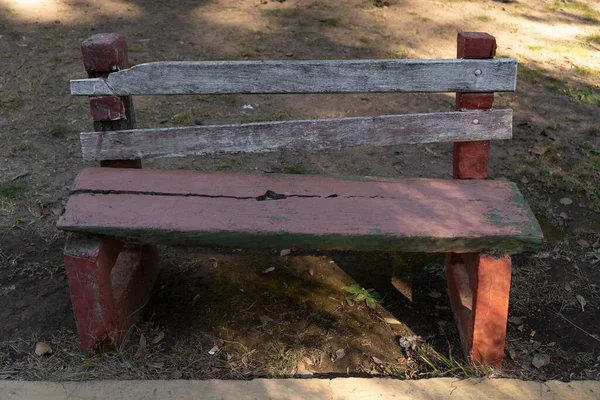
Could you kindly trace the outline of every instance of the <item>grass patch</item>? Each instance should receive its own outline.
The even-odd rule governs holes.
[[[595,103],[600,104],[600,93],[596,91],[589,87],[588,88],[578,89],[569,89],[567,93],[572,98],[581,102],[586,103]]]
[[[0,182],[0,197],[11,198],[19,197],[21,195],[26,192],[26,185],[21,182],[9,181],[6,182]]]
[[[390,51],[385,53],[386,58],[393,59],[405,59],[409,58],[409,52],[403,49],[399,49],[401,50]]]
[[[571,2],[567,3],[563,2],[555,2],[549,6],[550,10],[557,11],[565,11],[563,10],[575,11],[580,14],[584,19],[594,23],[598,21],[598,12],[588,4],[577,2]]]
[[[248,115],[244,117],[242,122],[245,123],[270,122],[268,121],[281,121],[290,119],[291,117],[290,113],[286,111],[276,111],[278,112],[266,113],[260,113],[252,115]]]
[[[28,153],[34,150],[34,145],[29,142],[24,142],[26,141],[19,143],[12,146],[11,151],[13,153]]]
[[[577,75],[585,77],[593,77],[600,76],[600,71],[595,69],[583,66],[578,66],[580,67],[576,67],[575,72]]]
[[[359,42],[362,42],[360,43],[366,44],[370,42],[369,38],[365,37],[367,36],[362,36],[359,38]]]
[[[528,49],[534,51],[539,51],[544,49],[544,46],[540,45],[532,45],[528,46]]]
[[[600,34],[595,35],[588,36],[584,39],[587,44],[591,44],[600,45]]]
[[[48,131],[48,135],[55,138],[64,138],[68,134],[70,130],[68,126],[64,124],[56,124]]]
[[[299,362],[302,358],[302,350],[300,344],[295,344],[291,346],[287,346],[280,342],[275,342],[271,347],[271,352],[269,366],[270,373],[274,376],[283,376],[290,375],[296,368]]]
[[[339,18],[323,18],[319,20],[323,26],[328,27],[338,27],[342,26],[342,22],[341,21]]]
[[[492,21],[492,18],[486,15],[481,15],[476,17],[477,20],[483,22],[488,22]]]
[[[548,90],[556,93],[561,92],[564,86],[564,80],[547,75],[541,70],[531,68],[522,63],[518,64],[518,74],[520,77],[533,84],[541,84]]]
[[[291,166],[284,166],[280,169],[279,173],[290,174],[307,174],[311,173],[307,169],[300,165],[293,165]]]

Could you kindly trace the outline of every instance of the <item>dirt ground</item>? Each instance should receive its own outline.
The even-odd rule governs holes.
[[[594,1],[389,0],[389,6],[375,0],[127,1],[0,0],[0,321],[0,379],[31,379],[35,380],[251,378],[261,376],[382,374],[406,379],[435,376],[507,376],[530,379],[600,379],[600,4]],[[53,227],[66,202],[70,185],[82,166],[77,133],[92,129],[87,99],[69,97],[68,80],[85,76],[79,49],[80,41],[97,32],[119,32],[126,35],[133,64],[162,60],[328,59],[385,58],[455,58],[456,31],[486,31],[498,37],[498,56],[519,58],[518,92],[497,95],[496,108],[514,108],[514,140],[492,143],[491,177],[516,181],[543,226],[546,241],[542,253],[515,255],[505,365],[501,372],[465,366],[449,306],[442,270],[442,255],[350,253],[291,254],[282,258],[277,249],[246,253],[208,249],[161,249],[162,272],[141,318],[124,346],[103,348],[96,357],[79,354],[62,257],[64,235]],[[453,110],[454,95],[342,95],[203,96],[137,97],[135,103],[139,127],[227,123]],[[451,177],[451,144],[370,149],[209,157],[144,163],[151,168],[361,175]],[[374,289],[383,299],[375,308],[347,301],[344,286]],[[38,357],[33,351],[37,341],[49,343],[54,353]],[[415,335],[415,349],[399,345]],[[534,358],[550,361],[539,369],[531,364]],[[396,318],[400,324],[388,324],[384,318]]]

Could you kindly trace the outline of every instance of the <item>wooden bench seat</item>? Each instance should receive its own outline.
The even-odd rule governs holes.
[[[471,252],[492,249],[508,253],[537,250],[542,238],[540,228],[514,183],[506,181],[471,181],[428,179],[404,179],[361,177],[329,177],[309,175],[202,173],[190,171],[115,169],[90,168],[82,171],[76,179],[64,214],[58,224],[60,229],[109,235],[139,242],[229,247],[328,249],[374,251]]]

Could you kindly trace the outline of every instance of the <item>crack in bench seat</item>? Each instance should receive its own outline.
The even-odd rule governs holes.
[[[508,181],[417,179],[407,179],[372,177],[334,177],[306,175],[225,173],[202,173],[191,171],[179,171],[89,168],[82,171],[76,179],[65,211],[57,224],[62,230],[115,236],[129,240],[149,243],[219,247],[322,249],[369,251],[474,252],[490,249],[511,253],[538,250],[542,240],[541,229],[515,185]]]

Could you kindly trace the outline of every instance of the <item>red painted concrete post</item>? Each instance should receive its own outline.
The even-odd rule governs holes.
[[[72,302],[82,352],[91,353],[99,343],[108,338],[115,342],[123,340],[149,296],[159,271],[157,248],[151,245],[125,244],[115,238],[74,234],[67,240],[64,255]],[[118,34],[97,34],[84,41],[81,46],[84,64],[89,77],[105,77],[112,72],[129,68],[125,38]],[[135,118],[131,97],[107,96],[90,97],[90,108],[96,131],[135,129]],[[108,160],[100,162],[102,167],[123,168],[141,168],[141,160]]]
[[[484,364],[499,368],[502,364],[506,334],[511,276],[511,259],[509,255],[497,256],[481,253],[456,254],[449,253],[446,257],[446,275],[451,305],[459,330],[463,352],[466,358],[473,364]]]
[[[119,323],[119,317],[115,308],[111,278],[111,271],[124,245],[116,239],[108,237],[89,236],[76,234],[70,236],[67,240],[64,252],[64,257],[69,284],[71,300],[77,328],[81,350],[86,353],[92,352],[97,343],[114,332]]]
[[[472,318],[473,322],[469,352],[471,363],[490,365],[496,367],[501,367],[504,354],[507,324],[512,265],[510,256],[506,255],[498,256],[481,253],[470,253],[463,256],[472,294]]]
[[[446,255],[445,267],[448,289],[451,305],[459,330],[463,352],[470,363],[501,367],[504,353],[511,274],[511,259],[508,255],[497,257],[483,253],[456,254],[450,253]],[[488,179],[488,165],[490,150],[490,141],[454,143],[453,154],[453,176],[457,179]],[[494,58],[496,50],[496,39],[487,33],[464,32],[458,34],[457,58],[480,59]],[[456,107],[457,111],[468,110],[484,110],[493,108],[494,93],[456,93]]]
[[[95,34],[84,41],[81,46],[84,65],[89,77],[107,77],[110,73],[129,68],[129,63],[125,38],[119,34],[111,33]],[[121,97],[115,96],[91,96],[90,101],[90,109],[96,131],[134,129],[136,124],[132,98],[128,96]],[[134,168],[141,168],[141,160],[105,160],[101,161],[101,167]]]
[[[488,165],[490,150],[490,141],[480,141],[478,142],[466,142],[454,143],[453,156],[453,177],[459,179],[486,179],[488,176]],[[496,47],[496,41],[494,37],[486,33],[472,32],[458,32],[457,49],[457,58],[476,59],[488,59],[495,57]],[[456,110],[483,110],[492,108],[494,97],[494,93],[457,93],[456,98]]]

